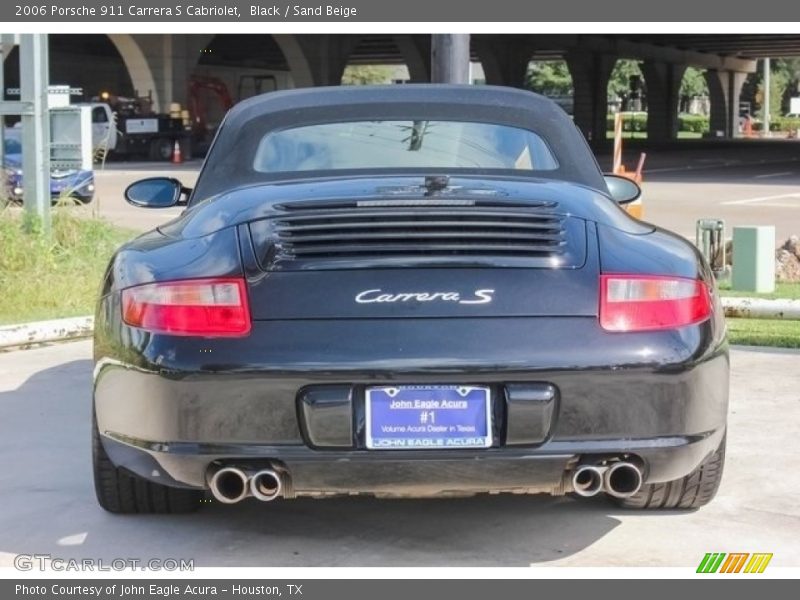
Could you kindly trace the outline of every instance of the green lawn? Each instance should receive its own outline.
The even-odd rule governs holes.
[[[727,320],[730,343],[734,344],[794,348],[800,348],[800,321],[753,319],[742,319],[736,318]]]
[[[23,232],[21,211],[9,209],[0,210],[0,288],[2,295],[0,306],[0,324],[7,324],[92,314],[104,270],[111,255],[120,244],[135,236],[135,232],[116,227],[103,220],[79,217],[74,213],[82,207],[59,207],[52,211],[52,235],[48,238]]]
[[[721,282],[718,287],[722,296],[735,297],[754,297],[768,299],[795,299],[800,300],[800,283],[776,283],[776,289],[774,293],[766,294],[756,294],[752,292],[740,291],[735,291],[730,289],[730,282]]]

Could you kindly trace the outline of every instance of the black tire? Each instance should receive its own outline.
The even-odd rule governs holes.
[[[633,496],[626,498],[613,498],[620,506],[633,509],[697,509],[709,503],[716,494],[722,478],[725,455],[725,449],[726,441],[724,437],[718,449],[694,470],[688,475],[680,479],[662,483],[646,484]]]
[[[192,512],[198,509],[204,494],[200,491],[163,486],[143,479],[125,470],[115,467],[107,455],[102,445],[96,423],[93,421],[92,434],[92,445],[94,480],[96,496],[100,506],[108,512],[120,514],[171,514]]]
[[[191,137],[187,137],[180,140],[180,145],[182,156],[183,161],[188,161],[193,159],[193,147]]]
[[[171,161],[174,147],[174,141],[168,138],[157,138],[152,140],[150,145],[149,154],[150,159],[156,161]]]

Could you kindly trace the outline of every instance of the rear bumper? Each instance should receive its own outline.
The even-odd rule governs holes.
[[[213,462],[258,466],[276,464],[288,470],[295,494],[358,493],[424,495],[448,492],[511,491],[569,492],[569,470],[581,460],[628,454],[642,463],[646,483],[668,481],[687,475],[718,447],[726,427],[728,395],[728,359],[726,345],[714,335],[712,322],[671,333],[613,336],[597,331],[595,319],[508,319],[469,323],[463,320],[432,321],[416,338],[429,354],[412,354],[391,335],[398,324],[383,321],[303,324],[307,337],[288,334],[297,324],[257,322],[252,337],[238,340],[171,340],[126,329],[130,345],[115,357],[103,355],[104,342],[96,343],[95,410],[104,445],[113,462],[149,479],[168,485],[205,488],[208,467]],[[494,447],[484,450],[366,451],[364,436],[364,390],[369,384],[484,384],[493,390]],[[515,406],[508,389],[540,389],[543,385],[556,391],[550,410]],[[303,402],[307,390],[339,390],[339,398],[312,416]],[[448,327],[461,332],[458,349],[446,340]],[[547,349],[530,343],[533,339],[554,339]],[[475,325],[475,336],[463,337],[464,327]]]
[[[648,483],[675,479],[686,475],[717,449],[724,435],[724,428],[700,435],[627,440],[549,442],[535,449],[502,448],[468,452],[460,451],[319,451],[300,446],[280,446],[235,444],[222,446],[182,443],[155,443],[112,435],[103,437],[104,448],[114,463],[152,481],[177,487],[206,488],[206,472],[211,463],[231,464],[254,469],[278,466],[289,474],[292,495],[312,495],[360,493],[382,495],[426,495],[489,492],[543,493],[559,495],[570,491],[570,471],[583,460],[591,461],[593,457],[630,455],[645,467],[644,480]]]

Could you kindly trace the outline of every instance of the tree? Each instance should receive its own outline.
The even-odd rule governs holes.
[[[609,79],[608,88],[609,95],[613,95],[625,99],[631,95],[631,77],[638,77],[640,82],[644,81],[638,61],[629,59],[619,59],[615,64]]]
[[[782,115],[783,96],[787,87],[787,83],[782,73],[770,73],[770,99],[769,106],[771,118],[777,117]],[[764,108],[765,88],[763,77],[757,86],[756,103],[758,107],[756,113],[759,118],[764,118]]]
[[[789,98],[797,92],[800,79],[800,59],[794,58],[776,59],[771,61],[770,78],[770,113],[773,117],[782,115],[788,111]],[[764,96],[763,73],[763,62],[758,60],[757,69],[754,73],[749,74],[743,86],[740,97],[742,101],[748,101],[752,104],[754,114],[763,118],[763,102]]]
[[[781,112],[784,114],[788,113],[790,106],[790,98],[800,96],[800,57],[793,58],[781,58],[773,61],[773,72],[779,72],[786,83],[786,87],[783,94]]]
[[[703,70],[689,66],[684,73],[680,90],[680,96],[690,98],[701,96],[708,96],[709,93],[706,79]]]
[[[384,65],[348,65],[345,69],[341,81],[341,85],[367,85],[386,84],[391,83],[394,70],[392,67]]]
[[[566,61],[561,60],[557,61],[534,61],[529,64],[526,79],[525,87],[530,90],[546,96],[567,96],[572,95],[573,87],[571,75]]]

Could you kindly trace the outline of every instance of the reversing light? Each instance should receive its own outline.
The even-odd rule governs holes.
[[[701,322],[709,318],[712,312],[712,302],[708,286],[701,280],[680,277],[616,274],[608,274],[600,276],[600,324],[604,330],[616,332],[628,332],[676,328]]]
[[[123,319],[126,324],[152,332],[174,335],[211,337],[228,336],[245,336],[250,332],[251,324],[245,281],[239,278],[212,278],[152,283],[133,287],[122,290],[122,309]]]

